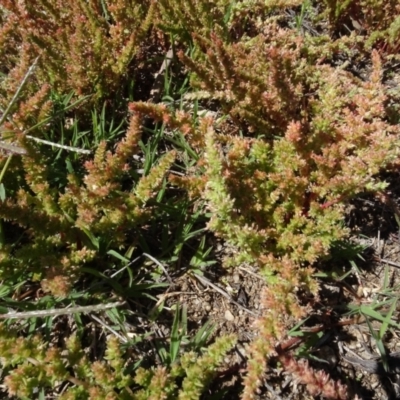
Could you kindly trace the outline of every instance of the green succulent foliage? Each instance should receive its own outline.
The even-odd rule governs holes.
[[[39,390],[54,390],[61,382],[68,381],[74,384],[67,389],[59,398],[64,399],[87,399],[91,398],[132,399],[162,398],[175,399],[199,399],[201,395],[215,376],[218,368],[227,352],[232,348],[236,340],[234,336],[228,336],[219,338],[199,355],[195,351],[186,352],[168,368],[166,366],[148,369],[139,368],[134,373],[127,373],[126,355],[116,337],[111,337],[108,341],[103,361],[90,361],[76,336],[72,336],[67,339],[63,350],[45,343],[40,336],[34,336],[28,339],[18,338],[15,332],[2,326],[0,333],[1,338],[2,366],[8,372],[5,380],[9,394],[22,399],[30,398]],[[136,382],[142,389],[132,392]]]
[[[303,318],[307,309],[297,301],[298,292],[318,294],[317,277],[336,277],[336,271],[314,271],[339,250],[356,271],[357,250],[345,251],[349,230],[343,223],[347,201],[364,192],[383,197],[388,184],[380,178],[380,171],[398,168],[399,144],[398,108],[387,106],[398,95],[383,84],[383,60],[398,57],[400,9],[397,1],[325,1],[316,7],[316,2],[300,0],[243,0],[77,1],[66,5],[56,0],[13,1],[0,0],[0,117],[1,148],[9,152],[0,161],[0,311],[46,309],[94,300],[105,302],[111,293],[129,300],[145,298],[158,301],[151,316],[154,323],[165,305],[154,296],[168,284],[162,277],[192,270],[201,275],[214,264],[207,229],[229,244],[232,251],[225,264],[234,267],[243,262],[258,266],[268,285],[259,302],[268,312],[257,320],[260,336],[249,345],[249,358],[242,399],[252,399],[276,345],[286,334],[301,335],[300,324],[290,330],[286,321]],[[144,368],[125,351],[133,342],[121,346],[115,337],[124,339],[127,312],[108,310],[114,336],[109,340],[103,357],[91,360],[77,336],[68,337],[59,348],[48,343],[54,329],[52,318],[7,322],[0,328],[1,361],[9,394],[25,399],[43,395],[69,382],[60,399],[199,399],[214,380],[224,357],[237,340],[232,336],[220,337],[207,347],[212,330],[208,323],[193,338],[188,330],[188,307],[176,305],[169,343],[155,345],[161,364]],[[394,316],[398,298],[387,290],[384,298],[377,297],[370,306],[350,307],[352,313],[381,322],[380,332],[371,332],[385,363],[384,334],[397,325]],[[345,388],[292,358],[282,357],[282,365],[310,387],[311,382],[327,398],[345,398]],[[166,67],[161,103],[128,102],[150,91],[154,60],[162,60],[168,47],[177,49],[174,68]],[[342,56],[370,60],[370,75],[362,80],[335,62]],[[319,335],[311,335],[298,354],[306,357]],[[141,249],[147,260],[142,270],[132,260]],[[79,333],[86,331],[81,315],[73,315]],[[31,296],[31,287],[38,294],[35,301],[23,301],[24,296]],[[316,24],[316,30],[306,28],[309,21]],[[161,262],[151,255],[153,249],[160,255]],[[345,28],[351,23],[354,29],[350,34]],[[39,328],[44,337],[35,334]],[[321,18],[329,21],[321,26]]]

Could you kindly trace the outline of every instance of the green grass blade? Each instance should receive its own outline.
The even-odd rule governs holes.
[[[180,324],[180,308],[179,304],[180,303],[176,304],[176,308],[172,327],[171,331],[170,352],[170,358],[172,364],[175,360],[176,360],[179,353],[180,346],[181,340],[181,336],[179,332]]]
[[[380,328],[380,332],[379,334],[380,338],[383,338],[387,331],[392,320],[392,316],[395,310],[396,310],[397,300],[398,299],[394,299],[388,313],[386,315],[383,320]]]
[[[363,305],[360,307],[360,311],[363,315],[368,316],[374,319],[383,322],[387,321],[386,322],[392,326],[399,328],[400,328],[400,324],[397,323],[391,320],[386,320],[384,316],[370,307]]]

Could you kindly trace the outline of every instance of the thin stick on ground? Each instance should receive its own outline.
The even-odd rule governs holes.
[[[19,319],[39,317],[57,316],[64,315],[68,315],[78,313],[84,313],[97,312],[121,306],[125,304],[125,302],[116,302],[112,303],[100,304],[95,305],[83,306],[79,306],[56,309],[43,310],[39,310],[23,312],[8,312],[10,313],[0,315],[0,319]]]
[[[243,306],[239,303],[232,299],[232,297],[222,289],[217,286],[204,277],[202,277],[196,274],[192,275],[197,279],[204,285],[209,286],[218,292],[222,295],[229,300],[229,301],[248,313],[249,314],[255,317],[256,317],[260,316],[256,313]]]

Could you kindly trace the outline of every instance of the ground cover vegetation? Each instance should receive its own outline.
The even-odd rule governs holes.
[[[358,271],[347,250],[359,255],[359,248],[349,242],[352,231],[345,218],[351,200],[365,194],[388,206],[396,218],[400,217],[383,175],[398,171],[400,158],[399,89],[400,6],[397,1],[328,1],[134,0],[24,1],[0,0],[0,127],[2,138],[0,186],[0,301],[2,324],[0,328],[0,356],[3,392],[16,398],[105,399],[142,399],[257,398],[267,391],[271,364],[292,375],[313,396],[335,399],[356,398],[346,384],[303,360],[311,355],[311,345],[302,347],[301,357],[292,349],[307,342],[303,322],[323,304],[322,278],[339,285]],[[217,335],[211,323],[193,324],[190,305],[166,301],[174,292],[174,282],[183,277],[203,282],[222,263],[228,274],[244,265],[253,267],[265,282],[253,328],[256,334],[246,345],[246,361],[237,369],[224,363],[238,339],[236,334]],[[385,285],[385,300],[370,306],[353,304],[335,312],[337,324],[346,311],[380,321],[379,332],[371,331],[385,361],[384,334],[397,323],[392,319],[398,299]],[[167,321],[170,326],[167,336],[155,339],[155,330]],[[336,266],[336,254],[351,261],[348,272]],[[232,374],[236,374],[235,393],[228,389]],[[223,258],[215,253],[216,242],[223,246]],[[379,311],[383,303],[390,311]]]

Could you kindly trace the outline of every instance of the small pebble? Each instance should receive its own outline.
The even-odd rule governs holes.
[[[371,388],[374,389],[375,389],[379,386],[380,382],[378,381],[373,382],[371,384]]]
[[[234,321],[234,317],[232,313],[228,310],[226,310],[225,313],[225,319],[229,321]]]

